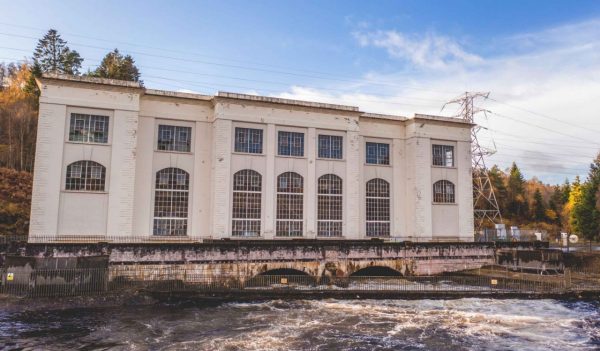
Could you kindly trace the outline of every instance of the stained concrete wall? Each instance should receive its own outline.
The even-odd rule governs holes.
[[[365,267],[374,266],[388,267],[398,271],[405,275],[425,275],[479,268],[496,262],[496,251],[502,247],[491,244],[472,243],[452,244],[403,244],[363,241],[312,241],[308,242],[272,241],[268,242],[249,241],[247,242],[224,242],[191,245],[177,244],[166,245],[148,244],[129,245],[123,244],[102,244],[98,245],[84,244],[29,244],[20,248],[15,248],[13,254],[38,258],[66,258],[75,257],[108,256],[110,266],[119,266],[121,270],[134,274],[171,269],[175,271],[181,267],[187,267],[194,273],[210,276],[244,275],[253,276],[273,269],[290,268],[305,272],[311,275],[332,275],[347,276]],[[542,246],[536,244],[507,244],[515,249],[535,251]]]

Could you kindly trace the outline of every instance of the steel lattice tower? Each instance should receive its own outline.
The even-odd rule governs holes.
[[[474,223],[476,231],[482,229],[486,221],[493,223],[502,223],[502,218],[497,200],[488,173],[484,157],[494,154],[496,150],[490,150],[481,146],[478,139],[478,132],[483,128],[475,123],[475,115],[480,112],[485,114],[486,110],[478,108],[474,106],[474,100],[480,97],[485,99],[489,97],[489,92],[467,92],[462,95],[446,103],[442,108],[449,104],[460,104],[460,110],[457,116],[466,121],[475,124],[471,130],[471,142],[473,185]]]

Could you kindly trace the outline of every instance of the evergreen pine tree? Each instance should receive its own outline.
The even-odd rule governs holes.
[[[541,191],[537,188],[534,193],[533,201],[532,206],[533,207],[532,212],[532,216],[537,222],[541,222],[545,220],[546,220],[546,207],[544,203]]]
[[[518,166],[513,162],[509,172],[507,191],[508,195],[507,211],[509,216],[517,220],[524,220],[529,211],[528,210],[528,205],[525,192],[525,180]]]
[[[103,59],[99,67],[88,75],[96,77],[139,82],[140,74],[138,69],[135,65],[135,62],[130,55],[123,56],[117,49],[107,54]]]
[[[71,49],[67,46],[67,42],[60,37],[56,30],[50,29],[43,38],[39,40],[34,52],[33,57],[34,66],[33,73],[38,76],[44,73],[49,72],[74,75],[78,74],[83,60],[77,51]]]
[[[600,153],[590,166],[590,169],[586,183],[581,188],[581,201],[573,208],[573,215],[576,219],[578,226],[579,233],[589,240],[593,240],[597,238],[600,230],[600,212],[597,206],[598,191],[600,187]]]

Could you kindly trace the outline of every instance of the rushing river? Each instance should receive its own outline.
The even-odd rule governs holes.
[[[228,303],[205,305],[168,305],[14,313],[0,312],[0,350],[6,350],[277,350],[562,350],[600,350],[600,304],[589,302],[564,302],[553,300],[518,300],[460,299],[456,300],[318,300],[274,301],[251,303]]]

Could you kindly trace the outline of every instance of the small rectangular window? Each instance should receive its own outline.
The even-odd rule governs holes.
[[[343,145],[342,147],[343,140],[343,136],[322,135],[318,135],[318,158],[343,159]]]
[[[304,156],[304,134],[302,133],[280,131],[278,134],[278,155],[287,156],[297,156],[301,157]]]
[[[435,166],[450,167],[454,167],[454,147],[449,145],[432,145],[432,155],[433,165]]]
[[[191,127],[163,125],[159,125],[158,134],[157,149],[161,151],[191,152]]]
[[[69,133],[69,141],[88,143],[108,143],[108,129],[109,117],[107,116],[74,113],[73,113],[71,115]]]
[[[389,165],[389,144],[385,143],[380,143],[366,142],[366,164],[372,164]]]
[[[235,127],[235,144],[234,148],[235,152],[252,153],[261,154],[263,147],[263,129],[241,128]]]

